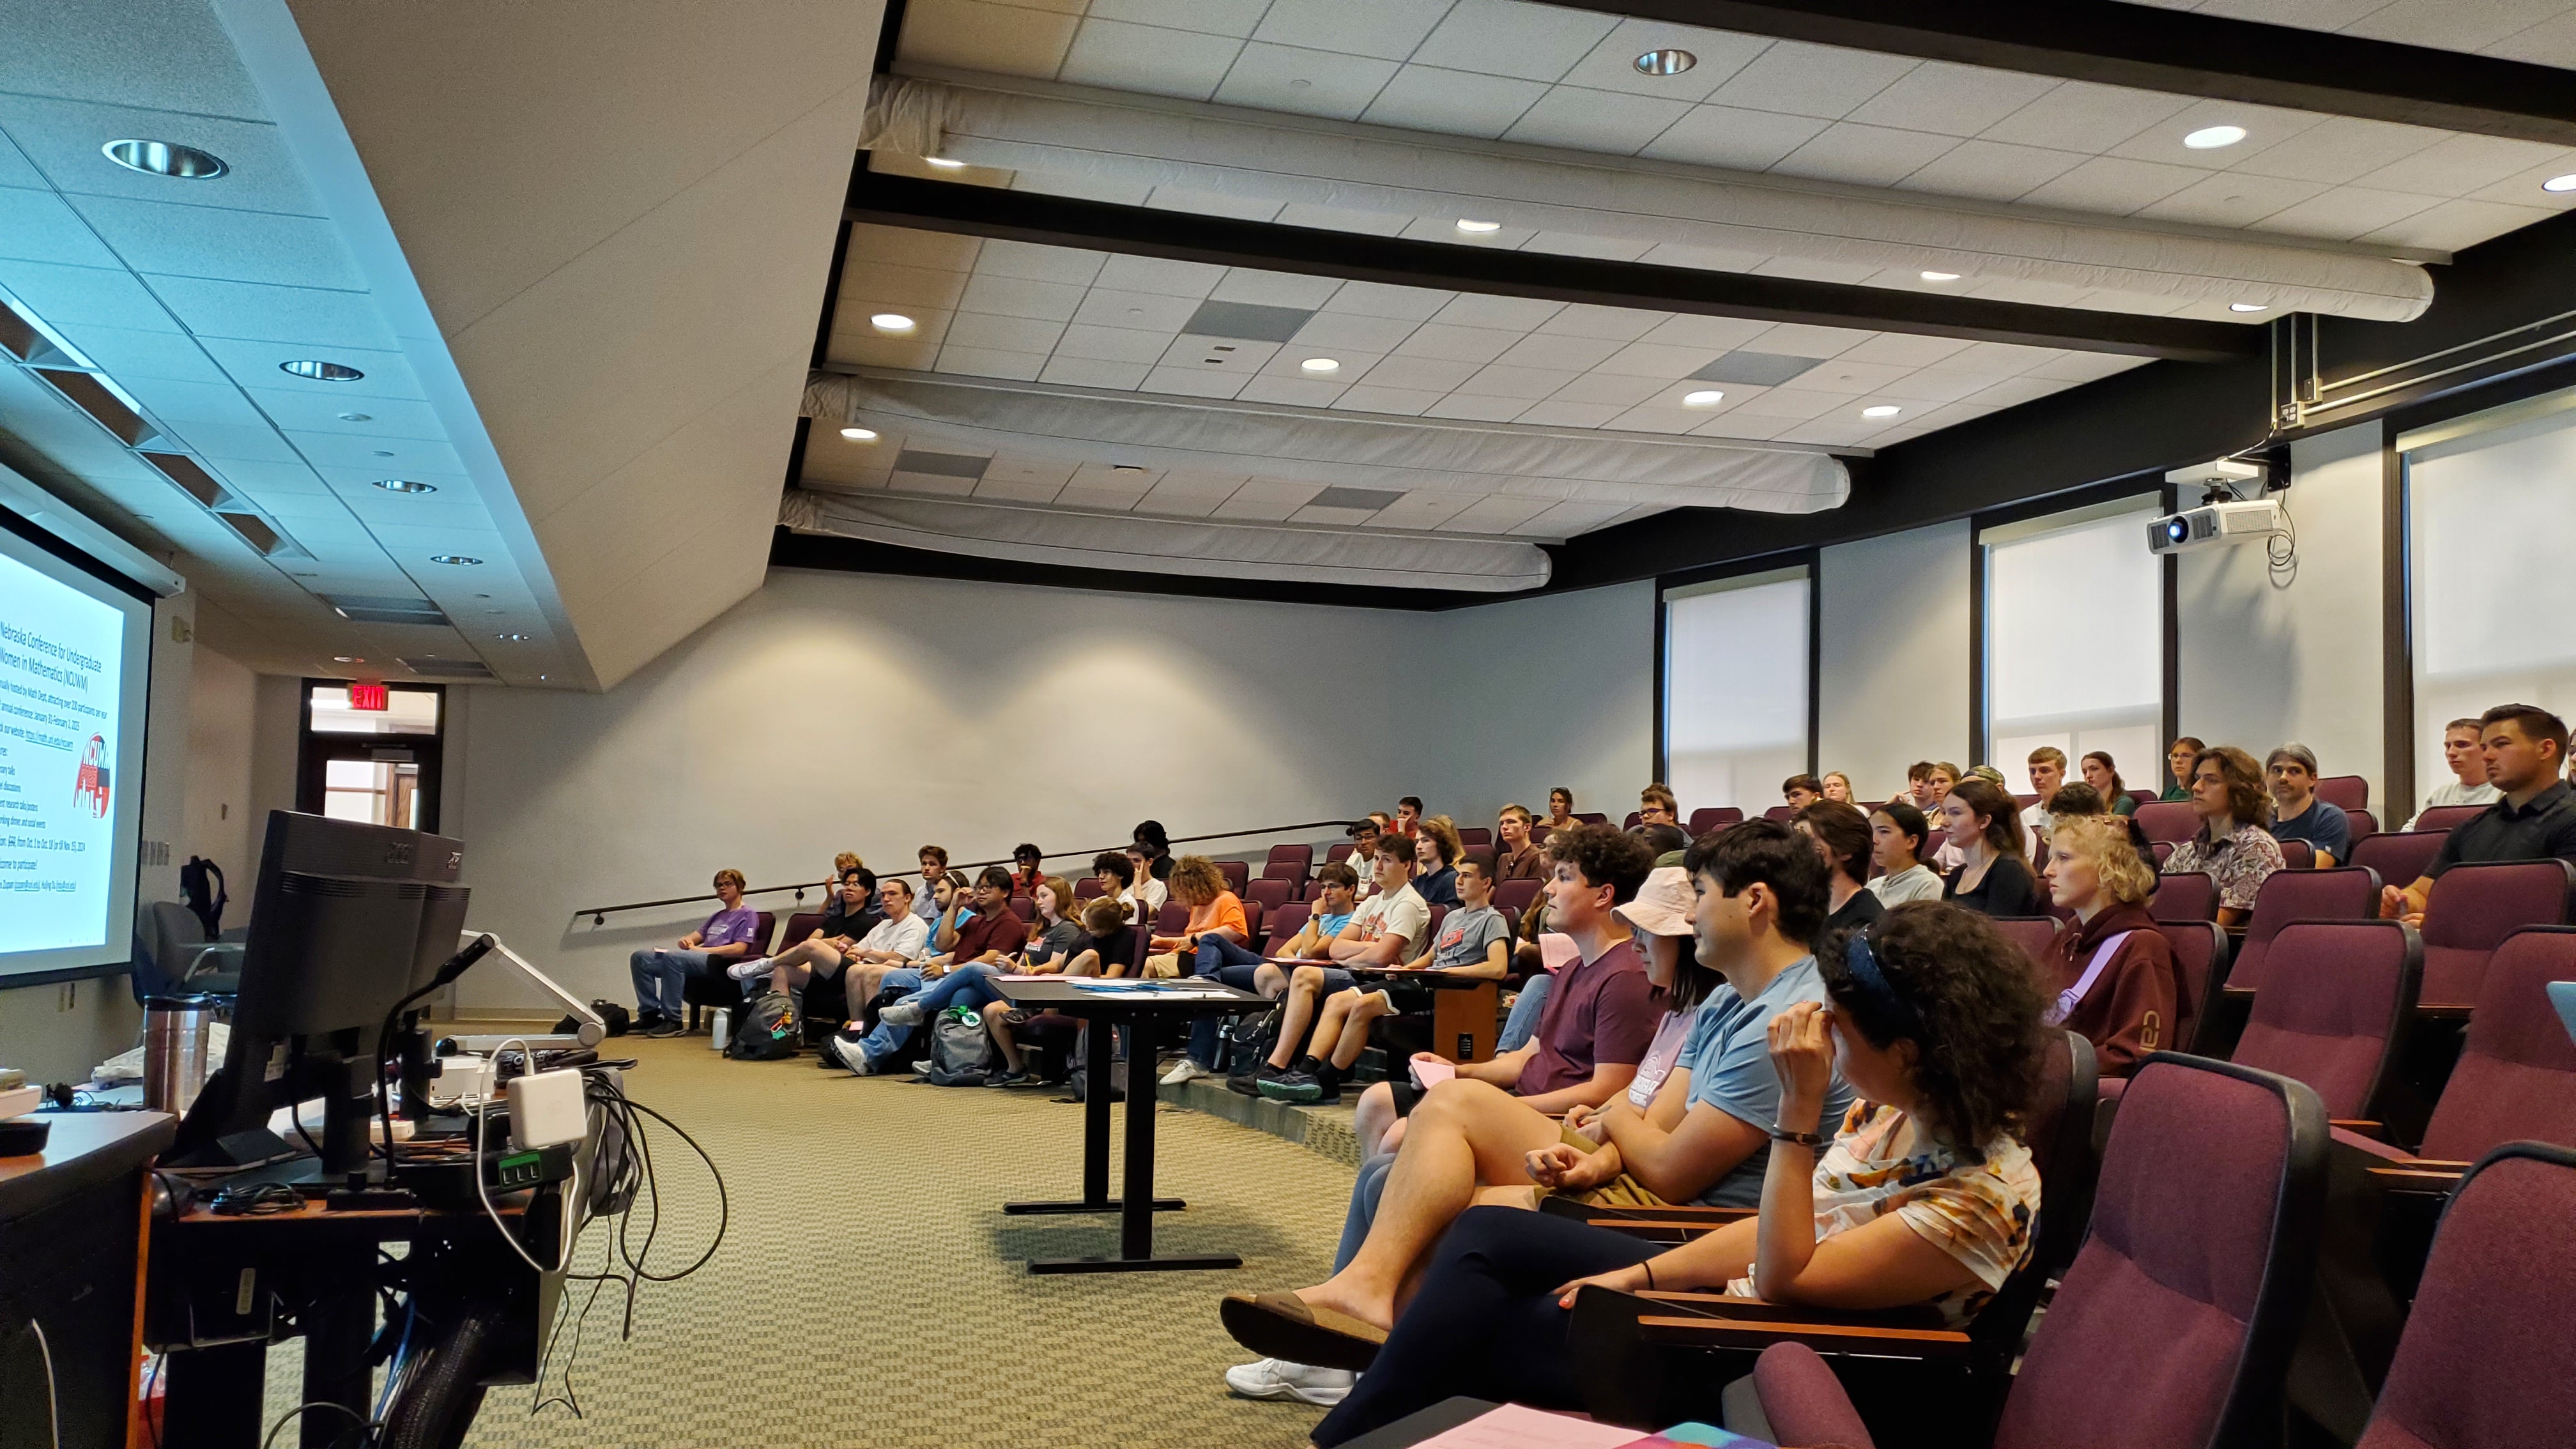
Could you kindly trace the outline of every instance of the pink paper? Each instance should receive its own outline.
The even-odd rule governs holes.
[[[1538,941],[1544,969],[1552,974],[1580,960],[1579,948],[1570,937],[1561,933],[1546,932],[1540,935]]]
[[[1641,1436],[1633,1429],[1562,1416],[1508,1403],[1451,1430],[1419,1442],[1416,1449],[1616,1449],[1639,1442]]]
[[[1430,1061],[1415,1059],[1410,1062],[1411,1074],[1417,1087],[1426,1092],[1438,1083],[1452,1079],[1456,1073],[1455,1065],[1446,1061]]]

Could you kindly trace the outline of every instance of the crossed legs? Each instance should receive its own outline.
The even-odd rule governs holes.
[[[770,981],[776,990],[801,993],[815,974],[829,978],[843,970],[844,961],[837,949],[818,939],[795,944],[771,957]]]

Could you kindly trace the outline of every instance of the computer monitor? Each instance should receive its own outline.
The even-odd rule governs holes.
[[[323,1168],[340,1172],[365,1159],[367,1106],[375,1087],[378,1038],[386,1014],[456,950],[466,891],[455,884],[462,862],[462,842],[427,833],[278,810],[269,817],[243,962],[241,987],[225,1058],[182,1123],[173,1152],[178,1165],[241,1164],[271,1160],[292,1150],[265,1127],[273,1111],[319,1095],[327,1102]]]

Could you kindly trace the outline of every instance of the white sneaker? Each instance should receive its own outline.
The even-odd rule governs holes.
[[[1339,1405],[1352,1389],[1357,1375],[1350,1371],[1312,1366],[1267,1358],[1227,1369],[1223,1375],[1230,1390],[1243,1397],[1267,1400],[1291,1399],[1316,1406],[1331,1407]]]
[[[1212,1072],[1185,1056],[1160,1079],[1160,1086],[1180,1086],[1192,1081],[1213,1076]]]
[[[857,1042],[836,1036],[826,1046],[836,1060],[857,1075],[864,1076],[876,1074],[876,1069]]]
[[[879,1019],[882,1023],[907,1027],[918,1025],[922,1019],[922,1007],[915,1001],[907,999],[887,1005],[880,1010]]]
[[[736,980],[747,984],[767,978],[771,975],[773,967],[772,959],[766,957],[738,963],[729,968],[729,974]]]

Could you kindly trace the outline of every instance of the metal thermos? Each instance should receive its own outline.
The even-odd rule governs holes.
[[[727,1045],[731,1020],[733,1014],[729,1009],[717,1008],[710,1011],[710,1049],[721,1053]]]
[[[145,1105],[152,1110],[182,1115],[189,1110],[215,1065],[210,1054],[211,1028],[216,1019],[216,999],[208,995],[149,998],[146,1005],[144,1074],[142,1081]]]

